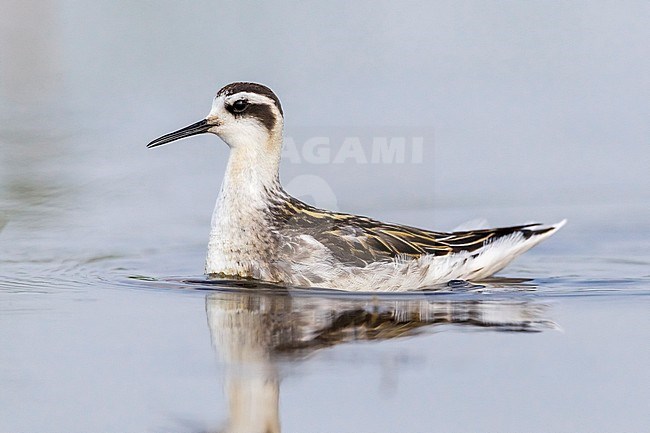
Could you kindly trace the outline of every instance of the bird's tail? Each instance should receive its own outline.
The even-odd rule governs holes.
[[[466,277],[475,280],[488,277],[499,271],[505,267],[517,257],[530,249],[552,235],[567,223],[565,219],[553,225],[532,224],[527,224],[522,226],[508,227],[493,229],[495,236],[482,247],[473,253],[472,273]]]

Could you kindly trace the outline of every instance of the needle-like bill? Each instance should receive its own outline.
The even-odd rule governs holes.
[[[147,146],[147,148],[151,148],[166,144],[180,139],[208,132],[208,131],[214,124],[209,124],[207,120],[203,118],[203,120],[168,134],[162,136],[150,142]]]

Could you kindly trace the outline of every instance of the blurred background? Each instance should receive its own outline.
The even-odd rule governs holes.
[[[98,179],[113,182],[113,190],[148,188],[134,179],[146,170],[145,178],[157,178],[203,205],[219,186],[228,150],[216,137],[202,137],[147,153],[143,145],[159,135],[204,117],[213,96],[227,82],[249,80],[267,84],[281,97],[286,115],[285,129],[287,136],[358,136],[369,153],[373,136],[404,135],[425,137],[422,163],[359,164],[351,158],[343,164],[284,163],[282,177],[288,185],[295,176],[311,172],[327,182],[343,209],[360,211],[380,207],[415,207],[425,205],[576,203],[644,201],[649,200],[650,34],[648,2],[406,2],[279,2],[261,5],[256,2],[133,2],[6,1],[2,6],[1,77],[2,150],[0,160],[3,185],[13,181],[10,173],[47,159],[59,182],[72,172],[75,184]],[[40,133],[27,143],[19,139],[26,129]],[[335,154],[342,141],[333,137],[331,146]],[[89,165],[80,174],[78,164]]]
[[[293,2],[3,0],[0,4],[0,308],[0,337],[7,345],[0,362],[6,388],[0,406],[11,412],[7,429],[70,431],[71,420],[79,419],[79,426],[115,425],[114,431],[140,431],[161,417],[152,407],[173,408],[198,420],[214,407],[226,408],[215,384],[203,294],[140,292],[132,277],[201,275],[211,214],[228,157],[228,148],[215,136],[199,136],[150,151],[144,146],[154,138],[200,120],[208,113],[214,93],[231,81],[256,81],[272,87],[283,103],[287,139],[281,177],[288,190],[315,205],[446,231],[471,218],[487,218],[492,225],[570,220],[562,231],[508,268],[507,276],[541,278],[540,290],[647,292],[650,232],[650,2],[575,1]],[[633,431],[641,425],[647,374],[647,305],[629,300],[614,311],[608,303],[558,307],[567,337],[545,333],[548,351],[531,339],[502,353],[499,339],[440,337],[442,350],[418,343],[353,348],[351,352],[332,351],[311,370],[311,382],[289,381],[287,410],[293,420],[314,421],[301,415],[311,391],[329,388],[333,376],[346,371],[362,387],[374,381],[372,365],[399,366],[403,350],[421,363],[407,371],[414,385],[402,388],[401,410],[391,400],[343,401],[354,420],[354,410],[366,408],[360,426],[385,426],[416,406],[433,421],[452,424],[456,418],[429,413],[428,389],[412,392],[422,381],[420,366],[436,373],[426,384],[432,390],[448,379],[440,397],[438,414],[480,412],[467,431],[479,431],[487,419],[495,431],[575,431],[578,420],[598,431]],[[493,385],[482,375],[484,356],[494,356]],[[309,415],[326,426],[332,417],[324,410]],[[88,395],[85,403],[64,408],[60,402]],[[395,153],[375,153],[380,143],[393,143]],[[502,424],[504,411],[521,414],[512,424]],[[434,370],[444,351],[449,369]],[[325,406],[339,397],[316,393]],[[520,363],[508,370],[500,367],[520,355]],[[534,379],[529,375],[531,363],[540,368]],[[346,368],[361,358],[359,370]],[[475,358],[477,341],[484,350]],[[581,396],[594,397],[583,406]]]

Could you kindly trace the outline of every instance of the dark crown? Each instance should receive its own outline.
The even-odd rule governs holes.
[[[225,95],[226,96],[232,95],[241,92],[255,93],[270,98],[274,103],[279,112],[283,115],[283,112],[279,98],[275,94],[271,89],[261,84],[248,82],[237,82],[226,85],[218,91],[217,96]]]

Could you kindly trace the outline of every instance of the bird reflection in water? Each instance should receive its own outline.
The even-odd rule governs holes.
[[[224,432],[252,433],[265,432],[280,432],[279,403],[280,382],[279,365],[281,361],[302,359],[319,349],[354,341],[378,341],[430,332],[442,326],[462,327],[467,329],[480,328],[498,331],[525,332],[537,332],[557,326],[545,318],[546,305],[526,300],[504,299],[500,300],[470,299],[459,300],[421,294],[397,297],[357,297],[326,295],[296,295],[288,292],[276,293],[244,290],[212,293],[206,297],[206,312],[213,344],[226,367],[225,388],[229,404],[229,418]]]

